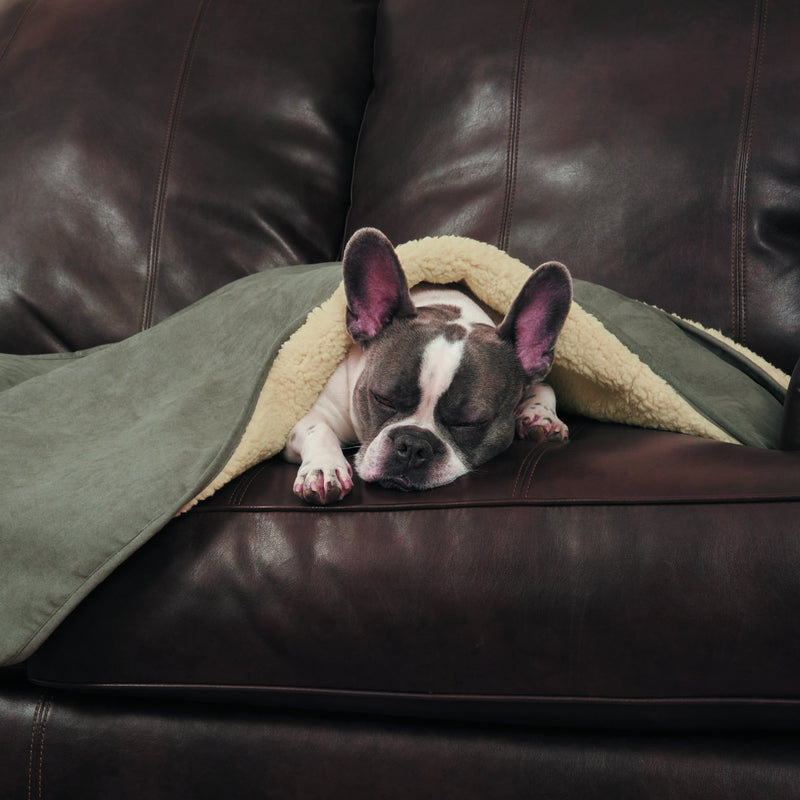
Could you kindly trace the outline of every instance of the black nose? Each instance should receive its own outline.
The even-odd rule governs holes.
[[[432,458],[439,443],[434,434],[422,428],[414,426],[405,426],[394,430],[388,436],[393,442],[395,455],[399,463],[404,467],[411,469],[419,468],[427,464]]]

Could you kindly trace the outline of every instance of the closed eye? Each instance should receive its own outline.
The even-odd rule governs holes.
[[[385,396],[373,391],[371,393],[372,397],[377,404],[383,408],[388,410],[395,411],[395,406],[391,400]]]
[[[489,420],[477,420],[475,421],[461,421],[452,423],[447,427],[462,429],[477,429],[485,427],[489,424]]]

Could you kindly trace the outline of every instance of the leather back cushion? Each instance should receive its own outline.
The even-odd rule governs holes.
[[[577,277],[595,281],[725,331],[788,370],[800,353],[800,64],[795,52],[800,30],[800,4],[701,0],[642,3],[631,0],[542,0],[481,2],[384,0],[379,8],[374,91],[359,147],[349,228],[375,224],[397,241],[445,232],[469,235],[499,245],[531,265],[553,258],[564,261]]]
[[[0,351],[27,353],[77,349],[127,336],[155,322],[232,279],[271,266],[332,260],[338,256],[349,198],[353,154],[371,79],[374,3],[343,0],[304,0],[266,4],[258,0],[68,0],[1,0],[0,13]]]

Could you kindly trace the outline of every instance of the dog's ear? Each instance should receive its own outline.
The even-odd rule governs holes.
[[[508,313],[498,327],[497,332],[500,337],[511,342],[528,378],[533,381],[540,381],[546,376],[552,365],[556,341],[568,314],[572,299],[572,284],[568,270],[561,263],[549,262],[538,267],[527,281],[513,303]]]
[[[372,339],[396,317],[412,315],[416,312],[409,293],[407,282],[396,254],[390,242],[379,230],[364,227],[353,234],[346,246],[343,259],[344,284],[347,303],[347,329],[354,341],[363,345]]]

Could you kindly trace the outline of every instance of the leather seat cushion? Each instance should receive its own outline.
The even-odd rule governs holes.
[[[800,455],[716,443],[687,436],[576,420],[568,446],[519,443],[477,473],[429,493],[405,494],[361,484],[339,506],[324,510],[302,505],[290,492],[295,468],[278,460],[264,462],[168,526],[87,598],[28,663],[29,675],[38,682],[74,687],[161,692],[310,707],[550,722],[590,721],[598,712],[620,723],[727,724],[728,719],[774,725],[796,714],[800,685],[795,609],[800,598],[800,538],[796,523],[800,506]]]

